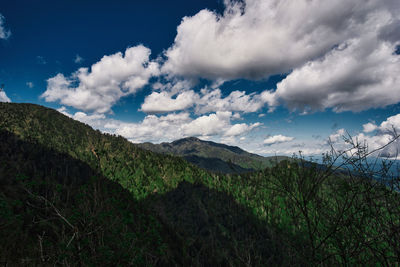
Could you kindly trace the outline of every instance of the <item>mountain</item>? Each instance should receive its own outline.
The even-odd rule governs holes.
[[[283,249],[276,237],[272,238],[268,225],[263,222],[246,206],[237,202],[232,195],[206,185],[201,181],[217,182],[217,178],[178,157],[154,153],[140,148],[119,136],[103,134],[52,109],[30,104],[0,103],[0,237],[0,262],[6,265],[106,265],[163,266],[167,265],[186,266],[216,266],[228,263],[239,266],[242,258],[249,257],[253,265],[260,265],[263,260],[269,259],[277,264],[282,261]]]
[[[146,143],[138,144],[139,147],[158,153],[175,155],[183,157],[186,160],[204,169],[215,172],[226,173],[243,173],[257,170],[261,170],[275,165],[283,160],[289,160],[289,158],[284,156],[269,157],[265,157],[247,152],[236,146],[230,146],[209,141],[204,141],[194,137],[188,137],[168,143],[155,144],[147,142]]]
[[[294,161],[285,160],[263,170],[238,174],[225,174],[209,172],[185,161],[182,157],[145,150],[120,136],[103,134],[52,109],[30,104],[0,103],[0,238],[0,262],[7,266],[48,266],[52,265],[113,266],[335,266],[359,265],[397,266],[399,262],[400,199],[398,178],[385,177],[390,183],[384,184],[373,179],[368,169],[359,168],[356,177],[352,172],[339,174],[301,159]],[[239,155],[248,155],[240,149],[215,144],[207,144]],[[197,142],[204,147],[203,141],[189,140],[190,143]],[[177,140],[181,147],[188,140]]]

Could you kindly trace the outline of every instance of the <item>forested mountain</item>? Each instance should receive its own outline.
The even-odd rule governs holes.
[[[230,146],[209,141],[205,141],[194,137],[188,137],[168,143],[155,144],[147,142],[137,145],[143,148],[154,152],[181,156],[188,161],[200,167],[210,171],[224,173],[241,173],[264,169],[268,167],[271,167],[283,160],[290,159],[287,157],[282,156],[270,157],[264,157],[247,152],[236,146]]]
[[[359,265],[395,265],[400,263],[400,199],[394,176],[390,188],[369,178],[367,171],[355,176],[334,173],[329,167],[322,169],[300,159],[285,161],[263,170],[237,175],[212,173],[192,165],[180,157],[155,153],[143,149],[121,137],[101,133],[54,110],[31,104],[0,103],[0,250],[0,261],[6,265],[59,265],[108,266],[112,265],[159,266],[234,266]]]

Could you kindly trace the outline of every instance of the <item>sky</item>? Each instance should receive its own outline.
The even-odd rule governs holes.
[[[329,150],[331,144],[338,150],[347,148],[342,136],[350,135],[354,140],[367,143],[370,150],[376,149],[391,141],[400,128],[400,4],[399,0],[295,0],[218,0],[164,1],[160,0],[134,1],[77,0],[47,1],[14,0],[0,2],[0,84],[5,84],[0,96],[1,102],[33,103],[56,109],[64,114],[102,131],[123,136],[133,142],[167,142],[190,136],[236,146],[261,155],[291,155],[300,151],[305,155],[320,155]],[[400,143],[395,141],[381,151],[381,156],[396,157]]]

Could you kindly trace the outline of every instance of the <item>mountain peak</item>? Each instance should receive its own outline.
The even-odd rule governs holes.
[[[186,138],[179,139],[172,142],[171,144],[176,145],[184,143],[200,142],[203,141],[196,137],[184,137]]]
[[[202,140],[196,137],[186,137],[169,143],[155,144],[146,143],[142,144],[137,144],[141,147],[158,153],[171,154],[183,157],[188,161],[202,168],[212,171],[227,173],[240,173],[258,170],[274,165],[275,159],[267,158],[247,152],[237,146],[233,146]],[[278,160],[284,159],[283,157]]]

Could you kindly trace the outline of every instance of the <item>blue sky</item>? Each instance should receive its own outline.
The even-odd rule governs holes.
[[[331,3],[320,0],[279,1],[275,0],[211,1],[87,1],[8,1],[0,4],[0,83],[6,85],[0,95],[0,101],[35,103],[57,109],[67,115],[103,131],[122,135],[133,142],[163,142],[189,136],[235,145],[262,155],[291,154],[300,150],[309,155],[320,154],[328,149],[327,140],[331,139],[339,149],[345,146],[339,137],[347,131],[355,138],[366,140],[372,149],[377,148],[392,139],[391,129],[400,129],[400,80],[397,76],[400,71],[400,2],[393,0],[338,0]],[[386,156],[394,156],[399,146],[395,143],[384,151]]]

